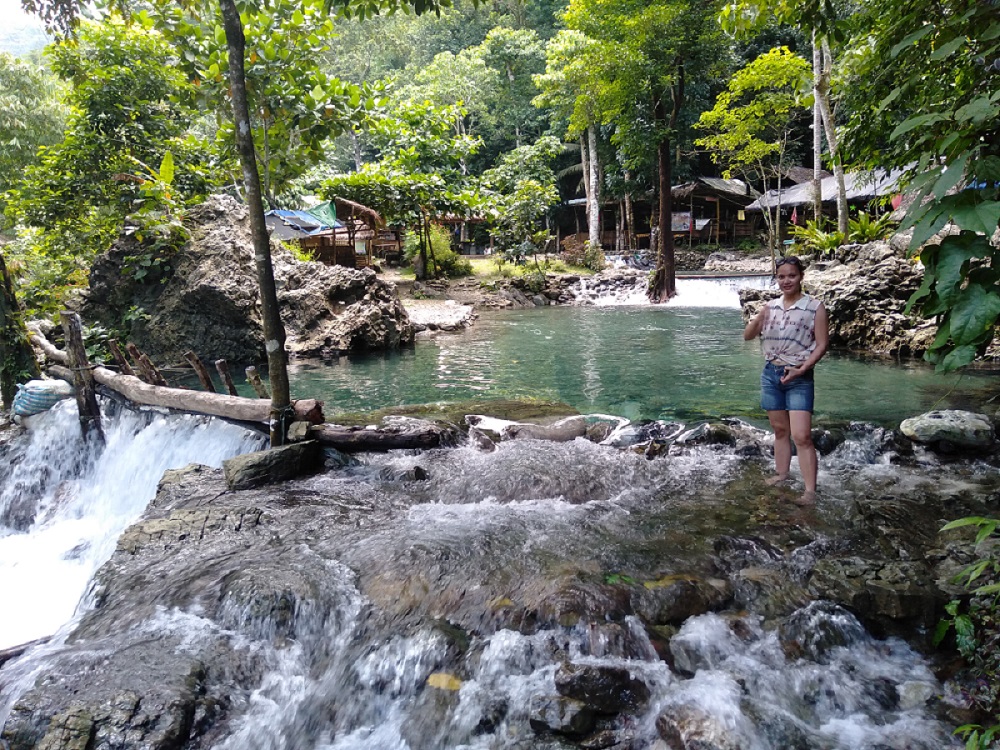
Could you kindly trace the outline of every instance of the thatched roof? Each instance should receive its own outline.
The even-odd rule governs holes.
[[[671,194],[676,199],[683,200],[705,196],[720,197],[742,205],[747,203],[759,195],[756,191],[741,180],[709,177],[699,177],[692,181],[671,187]]]
[[[335,197],[332,200],[337,208],[338,217],[355,217],[363,219],[368,226],[373,229],[383,228],[386,225],[384,219],[373,209],[356,202],[343,198]]]

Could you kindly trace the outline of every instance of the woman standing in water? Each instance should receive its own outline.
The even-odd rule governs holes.
[[[765,363],[761,378],[761,406],[765,410],[774,433],[775,476],[768,480],[769,485],[784,482],[788,477],[791,459],[791,440],[795,443],[805,490],[796,502],[803,505],[814,504],[816,497],[817,469],[817,455],[811,436],[811,420],[814,402],[814,377],[813,368],[828,349],[828,317],[823,303],[802,292],[803,266],[798,257],[790,256],[777,260],[776,277],[782,296],[766,304],[747,325],[743,334],[745,341],[762,336]]]

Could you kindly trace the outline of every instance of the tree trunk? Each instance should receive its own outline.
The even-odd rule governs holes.
[[[364,162],[363,161],[360,139],[357,132],[353,128],[348,131],[352,144],[353,155],[356,171],[361,171]]]
[[[846,238],[848,231],[848,210],[846,192],[845,177],[839,147],[838,137],[834,127],[829,97],[830,83],[832,72],[832,56],[827,42],[823,39],[822,46],[823,61],[820,85],[818,89],[818,98],[825,133],[833,162],[834,173],[837,184],[837,197],[838,229]]]
[[[260,296],[262,318],[272,395],[269,425],[271,447],[284,445],[288,427],[292,420],[284,329],[279,312],[268,234],[265,222],[259,174],[255,157],[247,97],[244,61],[245,41],[244,32],[235,0],[219,0],[223,18],[229,58],[229,73],[237,146],[241,163],[251,224]]]
[[[589,166],[588,178],[590,185],[588,197],[588,241],[592,247],[599,248],[601,244],[600,231],[600,185],[597,152],[597,141],[596,126],[590,125],[587,132],[588,136]]]
[[[39,368],[28,340],[15,294],[12,280],[6,266],[4,256],[0,252],[0,398],[9,409],[15,396],[17,380],[28,380],[39,377]]]
[[[814,94],[813,117],[813,176],[812,180],[814,221],[818,227],[822,217],[822,187],[821,182],[822,160],[822,115],[820,105],[820,91],[822,80],[822,65],[821,52],[815,31],[813,31],[812,39],[813,45],[813,86]]]
[[[625,193],[626,233],[626,249],[633,252],[637,247],[634,206],[629,185],[631,181],[631,173],[625,170],[624,179],[626,188]]]
[[[658,146],[658,162],[659,222],[657,264],[655,274],[649,292],[650,300],[655,303],[665,302],[676,295],[675,262],[672,223],[672,196],[671,185],[672,177],[670,147],[670,138],[664,138]]]
[[[441,447],[448,435],[447,430],[437,426],[422,427],[418,430],[380,429],[373,429],[358,427],[348,427],[329,424],[315,425],[309,429],[309,437],[344,452],[385,451],[399,449],[427,449]]]

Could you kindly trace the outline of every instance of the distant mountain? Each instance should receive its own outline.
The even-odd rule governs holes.
[[[0,28],[0,52],[7,52],[16,56],[21,56],[45,46],[50,40],[46,34],[42,23],[35,17],[23,13],[18,0],[0,0],[0,16],[4,21]]]

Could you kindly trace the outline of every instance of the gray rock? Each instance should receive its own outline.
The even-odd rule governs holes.
[[[169,263],[154,277],[138,280],[125,268],[127,256],[142,252],[133,234],[126,233],[94,263],[90,277],[90,291],[82,313],[86,320],[120,329],[123,320],[131,320],[130,339],[159,362],[179,362],[190,348],[204,359],[226,358],[232,362],[260,361],[265,355],[253,248],[246,207],[229,196],[212,196],[203,204],[188,211],[191,240],[170,257]],[[414,329],[393,287],[378,278],[372,269],[357,270],[297,260],[277,242],[271,248],[276,283],[290,354],[306,357],[330,357],[347,351],[395,348],[413,341]]]
[[[225,461],[223,467],[227,483],[231,490],[242,490],[290,479],[317,469],[322,459],[319,443],[312,441],[305,441],[267,450],[244,454]]]
[[[650,690],[645,683],[632,677],[627,669],[608,666],[580,665],[568,663],[562,665],[555,674],[556,688],[560,695],[582,702],[590,709],[601,714],[614,714],[622,712],[635,712],[649,701]]]
[[[902,433],[910,439],[923,444],[941,444],[945,443],[961,448],[985,449],[993,445],[995,438],[995,430],[991,421],[986,415],[957,410],[943,410],[929,412],[903,421],[900,426]]]
[[[825,601],[814,601],[789,616],[780,624],[778,634],[783,649],[790,658],[806,658],[819,663],[827,663],[830,652],[835,648],[847,646],[866,641],[868,636],[864,628],[854,615],[838,605]]]
[[[592,730],[595,718],[593,713],[583,702],[562,696],[534,696],[531,701],[529,709],[529,724],[536,732],[553,731],[561,734],[582,735]]]
[[[732,592],[729,582],[719,579],[708,581],[696,577],[684,575],[669,575],[655,581],[650,581],[633,593],[632,604],[635,611],[647,622],[658,625],[663,624],[678,624],[691,617],[722,608],[731,598]]]
[[[685,704],[668,706],[656,720],[656,728],[670,750],[742,750],[743,744],[729,727],[723,717],[716,717],[698,706]]]

